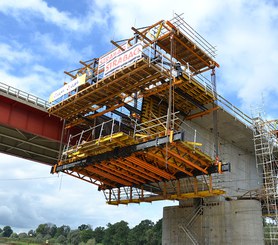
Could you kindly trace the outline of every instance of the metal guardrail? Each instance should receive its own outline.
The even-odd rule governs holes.
[[[176,14],[175,13],[175,17],[171,20],[175,26],[176,26],[182,30],[187,36],[188,38],[204,50],[210,57],[215,58],[216,54],[216,48],[213,46],[203,37],[186,22],[182,16],[183,14],[180,15]]]
[[[0,92],[2,92],[8,95],[10,95],[16,97],[16,98],[21,100],[27,102],[45,109],[49,108],[50,106],[49,102],[45,100],[33,95],[18,89],[1,82],[0,83]]]
[[[205,90],[213,94],[214,94],[215,98],[217,98],[218,105],[241,122],[247,127],[251,128],[252,126],[252,118],[243,112],[238,108],[231,103],[226,99],[219,94],[214,91],[213,90],[211,82],[204,76],[202,74],[198,74],[190,78],[205,88]],[[190,74],[186,74],[189,75],[190,77]]]

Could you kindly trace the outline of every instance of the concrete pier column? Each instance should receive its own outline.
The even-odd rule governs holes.
[[[259,201],[255,200],[232,200],[234,201],[204,202],[201,206],[191,205],[184,205],[168,207],[165,207],[163,213],[163,228],[162,245],[180,245],[189,244],[212,245],[263,245],[263,228],[261,206]]]

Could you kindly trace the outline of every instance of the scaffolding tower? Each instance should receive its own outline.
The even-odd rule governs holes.
[[[262,206],[262,212],[265,218],[264,224],[265,228],[265,240],[266,244],[272,244],[270,245],[278,244],[278,213],[277,209],[278,205],[278,137],[278,120],[265,121],[261,117],[257,117],[253,119],[253,125],[254,143],[257,166],[259,174],[261,174],[263,182],[262,185],[262,189],[259,194],[261,200]]]

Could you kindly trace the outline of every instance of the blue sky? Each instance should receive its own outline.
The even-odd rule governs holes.
[[[187,0],[177,0],[170,4],[167,0],[142,1],[122,0],[81,0],[77,1],[71,0],[48,1],[42,0],[16,0],[12,1],[0,0],[0,81],[41,97],[47,99],[51,92],[62,86],[69,79],[62,71],[79,67],[78,60],[87,60],[101,55],[113,48],[110,39],[117,40],[132,37],[131,26],[139,27],[152,24],[161,19],[171,19],[174,13],[184,13],[185,20],[211,43],[217,47],[218,53],[216,59],[220,66],[217,72],[218,92],[249,115],[252,107],[264,104],[267,115],[271,118],[278,118],[276,99],[278,95],[278,51],[277,47],[278,33],[278,7],[275,1],[255,0],[251,1],[243,0]],[[111,223],[124,219],[132,226],[147,218],[155,221],[162,217],[162,207],[166,205],[177,205],[172,202],[163,202],[115,207],[106,205],[102,194],[90,185],[66,176],[49,176],[49,167],[1,154],[0,191],[0,226],[9,225],[20,231],[35,228],[39,223],[51,222],[59,225],[66,224],[75,227],[83,223],[90,224],[94,227]]]

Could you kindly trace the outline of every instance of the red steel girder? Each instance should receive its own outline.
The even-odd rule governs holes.
[[[60,141],[63,127],[63,122],[58,118],[54,116],[50,116],[46,110],[36,108],[31,106],[12,99],[4,96],[0,95],[0,124],[11,128],[15,128],[31,134],[41,136],[41,137],[56,141]]]

